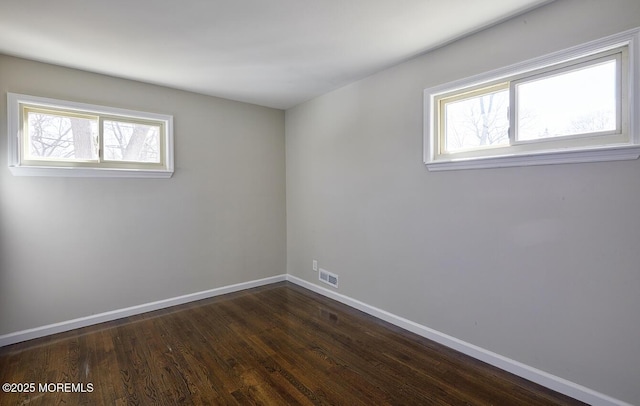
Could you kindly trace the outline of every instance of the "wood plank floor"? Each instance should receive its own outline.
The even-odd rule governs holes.
[[[35,393],[0,393],[0,405],[102,405],[207,405],[212,404],[387,405],[577,405],[582,403],[529,382],[292,284],[284,282],[149,313],[0,348],[0,382],[36,383]],[[40,392],[38,384],[59,382],[82,383],[86,391],[92,383],[93,392],[72,393],[60,391]]]

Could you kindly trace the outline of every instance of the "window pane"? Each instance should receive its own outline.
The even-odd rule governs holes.
[[[104,159],[112,161],[123,161],[153,163],[160,163],[160,126],[109,120],[104,120],[103,137],[104,135]]]
[[[98,125],[96,119],[52,114],[32,111],[27,111],[28,126],[28,159],[73,160],[78,161],[97,160],[98,155],[96,142]]]
[[[517,85],[517,111],[518,119],[517,140],[529,140],[617,130],[616,109],[616,60],[611,60],[603,63]]]
[[[457,101],[445,103],[445,150],[449,152],[485,146],[509,145],[508,132],[508,111],[509,101],[508,90],[502,90]]]

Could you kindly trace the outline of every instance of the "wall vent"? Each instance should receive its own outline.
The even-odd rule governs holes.
[[[319,273],[319,280],[325,283],[335,287],[338,288],[338,275],[332,273],[320,268]]]

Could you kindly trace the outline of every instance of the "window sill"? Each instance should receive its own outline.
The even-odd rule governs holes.
[[[90,177],[113,178],[170,178],[173,174],[173,170],[148,170],[101,168],[56,167],[34,166],[8,166],[14,176],[37,176],[60,177]]]
[[[609,161],[634,160],[640,158],[640,146],[634,145],[621,147],[600,149],[576,150],[572,151],[560,150],[548,151],[536,153],[530,153],[518,155],[508,155],[474,158],[439,160],[426,160],[425,163],[429,171],[442,171],[472,169],[478,169],[512,167],[574,163],[600,162]]]

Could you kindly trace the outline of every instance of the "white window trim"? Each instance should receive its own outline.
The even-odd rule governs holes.
[[[174,169],[173,136],[173,116],[83,103],[12,93],[7,93],[8,152],[8,166],[13,175],[18,176],[89,177],[145,178],[169,178],[173,175]],[[159,169],[133,168],[81,167],[67,167],[39,165],[28,165],[21,162],[21,149],[22,141],[20,112],[22,104],[37,106],[80,111],[107,115],[159,121],[164,122],[166,131],[165,140],[165,168]]]
[[[527,61],[433,87],[424,90],[424,161],[429,171],[457,170],[572,163],[592,162],[639,159],[640,155],[640,114],[637,110],[640,103],[640,27],[614,35]],[[523,153],[509,153],[507,146],[505,155],[461,158],[438,157],[435,150],[435,139],[438,135],[434,104],[435,97],[442,94],[497,81],[581,57],[600,50],[617,48],[628,46],[629,73],[628,88],[628,142],[611,146],[600,146],[569,150],[565,148]]]

